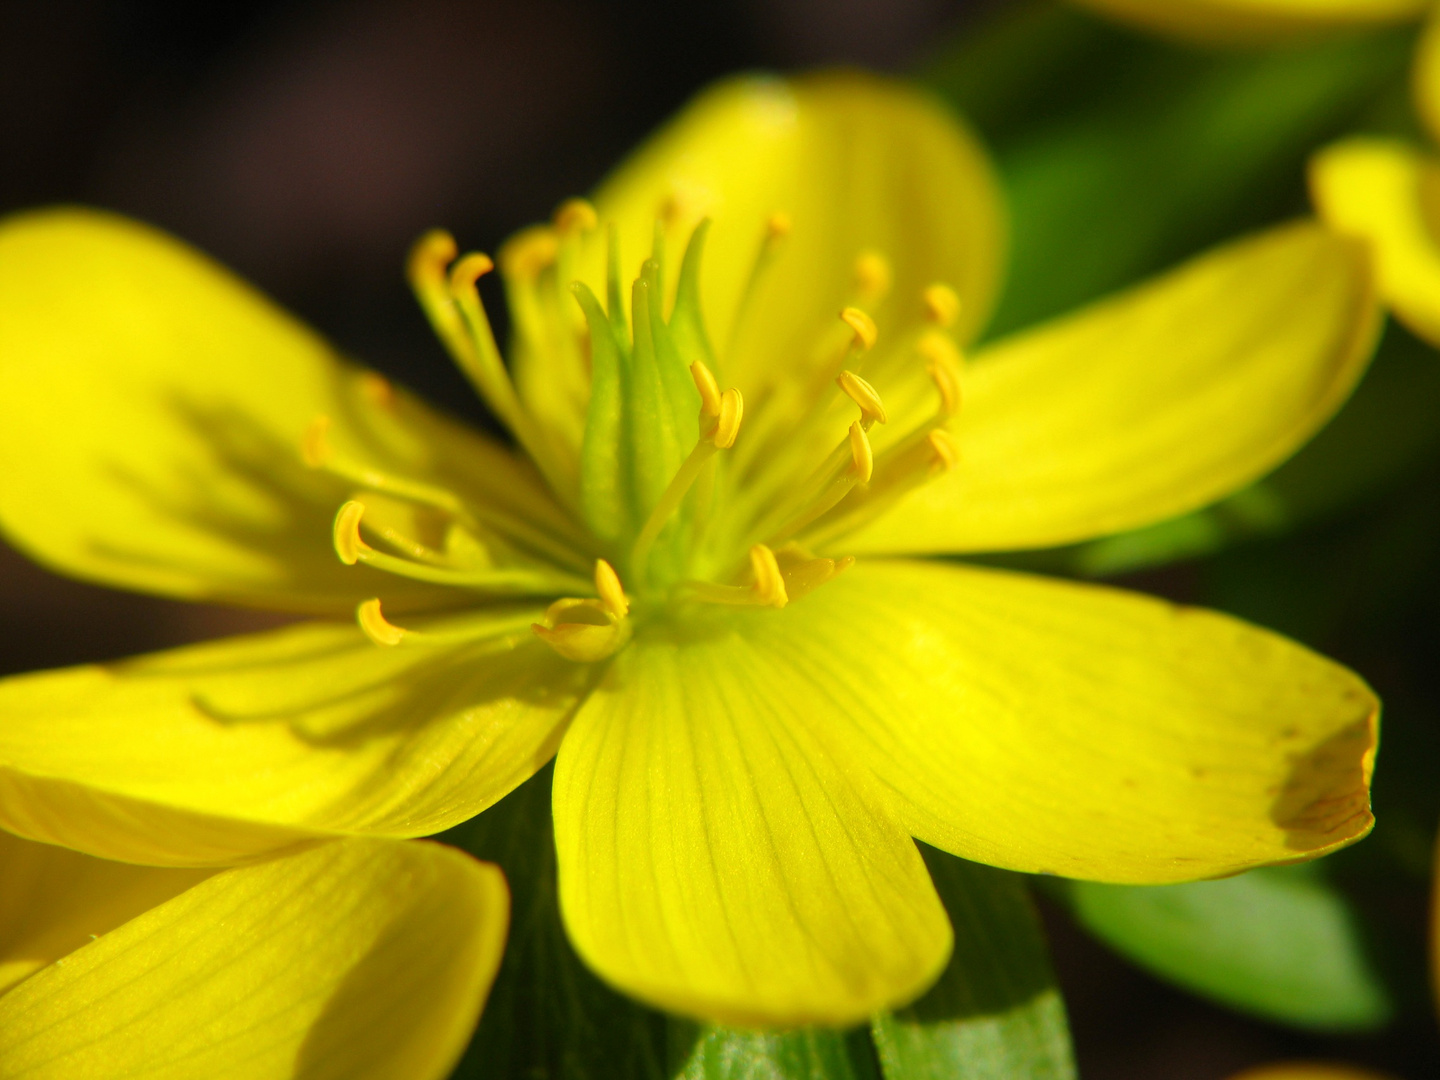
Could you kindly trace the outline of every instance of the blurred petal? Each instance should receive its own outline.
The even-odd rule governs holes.
[[[95,858],[52,845],[32,842],[0,832],[0,950],[0,995],[39,970],[142,913],[175,896],[209,876],[210,871],[135,866]]]
[[[1339,232],[1366,240],[1373,249],[1380,295],[1407,327],[1433,344],[1440,344],[1440,245],[1434,225],[1440,224],[1440,165],[1401,140],[1362,137],[1349,139],[1321,150],[1310,163],[1311,192],[1317,211],[1327,224]]]
[[[411,837],[438,832],[483,810],[530,776],[550,758],[589,675],[584,667],[563,660],[534,639],[526,622],[512,652],[486,646],[375,646],[351,625],[310,624],[157,654],[106,666],[88,666],[12,678],[0,683],[0,827],[112,859],[166,865],[224,865],[335,832]]]
[[[454,849],[432,844],[350,840],[258,865],[225,871],[109,933],[29,979],[0,1000],[0,1059],[5,1075],[62,1080],[83,1076],[255,1080],[325,1077],[439,1079],[454,1065],[475,1023],[503,952],[510,903],[502,873]]]
[[[615,987],[658,1007],[728,1024],[763,1027],[853,1023],[883,1008],[913,999],[939,975],[951,947],[950,927],[916,847],[852,763],[835,758],[800,717],[813,706],[779,666],[742,636],[741,627],[766,620],[764,615],[680,637],[648,635],[616,658],[600,687],[579,713],[558,754],[553,795],[561,906],[567,928],[580,956]]]
[[[1073,0],[1081,6],[1115,19],[1186,41],[1233,44],[1280,41],[1317,32],[1405,21],[1422,16],[1431,6],[1430,0]]]
[[[368,595],[432,595],[435,590],[339,563],[330,547],[331,521],[351,485],[306,468],[299,455],[302,436],[318,414],[331,417],[331,443],[373,465],[443,486],[559,531],[559,512],[531,470],[498,445],[438,416],[415,400],[339,359],[325,343],[207,258],[156,230],[97,210],[59,209],[22,214],[0,222],[0,467],[0,523],[9,537],[37,559],[76,577],[179,596],[219,598],[297,610],[347,612]]]
[[[1344,402],[1369,361],[1379,322],[1363,247],[1311,223],[1295,223],[1219,248],[1154,281],[983,350],[965,375],[963,408],[951,425],[961,453],[958,466],[840,545],[848,552],[959,552],[1055,546],[1140,527],[1206,505],[1268,472],[1301,446]]]
[[[1377,701],[1358,676],[1288,640],[1219,613],[1181,608],[1134,593],[934,562],[861,562],[846,574],[756,626],[749,637],[778,673],[769,692],[811,704],[805,712],[816,733],[871,767],[892,792],[897,812],[915,837],[968,859],[1017,870],[1119,882],[1158,883],[1221,876],[1253,866],[1315,857],[1359,839],[1371,828],[1368,784],[1376,742]]]
[[[651,249],[655,220],[669,214],[672,268],[690,229],[704,216],[713,217],[701,279],[702,307],[716,347],[726,345],[770,215],[782,211],[792,224],[746,315],[748,331],[726,358],[724,377],[744,389],[749,379],[808,354],[854,291],[855,258],[870,250],[887,257],[894,275],[886,306],[870,307],[886,340],[923,317],[922,289],[938,280],[952,285],[962,299],[958,329],[970,333],[982,326],[995,296],[1002,267],[1003,224],[999,190],[984,151],[954,115],[907,84],[856,73],[831,73],[786,80],[745,77],[721,84],[703,95],[650,141],[601,187],[596,200],[601,220],[617,222],[627,284]],[[584,277],[603,296],[603,237],[596,237]]]

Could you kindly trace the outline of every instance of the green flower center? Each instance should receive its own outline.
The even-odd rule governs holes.
[[[306,461],[348,479],[357,491],[336,516],[334,540],[340,559],[475,593],[486,616],[468,628],[464,617],[428,631],[405,630],[384,619],[378,598],[360,605],[359,624],[379,643],[454,637],[494,626],[497,607],[520,597],[553,599],[532,630],[563,655],[581,662],[602,659],[626,644],[636,623],[706,605],[779,609],[840,574],[854,559],[823,554],[925,480],[954,464],[957,452],[944,424],[959,406],[960,352],[946,332],[959,303],[949,287],[933,284],[922,297],[929,320],[899,346],[913,368],[923,366],[939,402],[876,453],[869,433],[892,419],[875,388],[861,373],[877,342],[876,324],[858,304],[880,302],[889,286],[889,264],[875,252],[856,256],[854,297],[807,353],[751,377],[746,389],[720,387],[727,358],[713,348],[700,305],[700,272],[710,222],[701,220],[688,237],[673,288],[668,288],[667,222],[657,220],[653,250],[625,295],[615,229],[608,230],[607,288],[604,303],[574,273],[585,237],[598,225],[590,204],[572,199],[549,225],[525,230],[501,249],[500,266],[515,329],[510,365],[501,356],[475,283],[495,265],[478,252],[459,257],[449,234],[433,232],[417,243],[408,268],[417,295],[452,356],[537,469],[576,528],[556,531],[468,501],[461,495],[341,459],[328,446],[322,417],[306,436]],[[727,340],[735,342],[791,227],[783,214],[768,220]]]

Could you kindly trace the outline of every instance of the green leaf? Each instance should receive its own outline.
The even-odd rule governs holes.
[[[521,1077],[534,1080],[622,1077],[626,1080],[669,1080],[669,1063],[678,1051],[670,1046],[673,1039],[695,1038],[660,1014],[641,1006],[605,987],[577,958],[565,937],[555,898],[555,864],[550,807],[550,766],[495,806],[440,838],[502,866],[512,892],[511,928],[503,962],[477,1031],[453,1076],[456,1080]]]
[[[873,1051],[863,1028],[849,1033],[817,1029],[780,1034],[743,1032],[712,1027],[698,1040],[678,1076],[680,1080],[874,1080],[877,1076]]]
[[[1293,867],[1265,868],[1224,880],[1146,887],[1070,882],[1069,897],[1077,920],[1129,959],[1165,979],[1234,1008],[1302,1028],[1338,1031],[1366,1031],[1384,1026],[1394,1011],[1387,990],[1374,970],[1362,939],[1359,921],[1346,899],[1312,863]]]
[[[909,1008],[876,1018],[871,1028],[886,1080],[1072,1080],[1076,1076],[1063,1004],[1052,973],[1038,919],[1020,876],[970,862],[921,846],[955,930],[955,951],[937,986]]]
[[[989,330],[995,336],[1055,315],[1141,278],[1238,232],[1305,211],[1304,162],[1314,147],[1372,117],[1380,102],[1404,98],[1412,30],[1349,35],[1301,47],[1237,52],[1191,49],[1135,34],[1059,4],[1006,6],[994,20],[935,60],[924,75],[929,83],[978,126],[995,154],[1006,186],[1013,226],[1009,283]]]

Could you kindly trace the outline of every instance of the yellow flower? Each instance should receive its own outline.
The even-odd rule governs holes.
[[[335,840],[256,864],[221,871],[146,867],[113,862],[0,834],[0,1073],[8,1077],[130,1076],[248,1080],[306,1076],[439,1078],[447,1074],[465,1045],[499,965],[506,932],[508,896],[501,872],[440,844],[361,838]]]
[[[1102,588],[911,557],[1056,545],[1142,525],[1206,504],[1273,468],[1334,412],[1364,368],[1378,319],[1366,260],[1356,244],[1302,221],[1217,249],[1153,283],[960,359],[996,288],[1001,230],[994,184],[979,148],[936,105],[895,84],[852,75],[727,83],[705,95],[585,202],[514,238],[497,257],[515,331],[506,372],[474,286],[491,262],[432,233],[414,251],[411,279],[438,333],[517,442],[519,451],[452,422],[329,348],[201,256],[147,228],[92,211],[62,210],[19,216],[0,228],[0,523],[31,554],[69,573],[128,587],[346,617],[116,664],[25,676],[0,685],[0,826],[102,857],[176,867],[234,863],[337,834],[411,838],[441,831],[491,806],[556,755],[553,798],[562,916],[579,954],[608,982],[658,1007],[738,1025],[845,1024],[918,995],[945,965],[952,933],[912,838],[1000,867],[1120,882],[1176,882],[1321,855],[1365,834],[1378,704],[1359,678],[1296,644],[1228,617]]]

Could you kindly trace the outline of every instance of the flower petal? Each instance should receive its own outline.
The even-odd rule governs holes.
[[[914,836],[962,857],[1011,869],[1117,882],[1160,883],[1226,875],[1253,866],[1315,857],[1352,842],[1370,830],[1368,784],[1375,750],[1378,702],[1358,676],[1296,644],[1234,618],[1106,588],[953,565],[868,561],[764,622],[757,620],[751,636],[794,698],[812,703],[806,715],[819,731],[872,768],[893,793],[895,808]]]
[[[919,995],[942,970],[952,942],[949,924],[916,848],[853,765],[834,756],[799,719],[810,703],[764,653],[724,623],[687,637],[653,629],[620,655],[578,715],[557,757],[553,796],[561,910],[576,950],[602,977],[630,995],[671,1011],[748,1027],[849,1023]]]
[[[155,906],[179,894],[210,875],[204,870],[144,867],[98,859],[49,844],[36,843],[0,832],[0,930],[0,995],[39,970]]]
[[[1148,284],[985,349],[966,372],[964,408],[952,424],[961,460],[951,472],[914,492],[891,512],[842,543],[845,550],[889,553],[999,550],[1060,545],[1154,523],[1208,504],[1269,471],[1301,446],[1344,402],[1368,362],[1379,324],[1367,260],[1358,244],[1311,223],[1295,223],[1219,248]]]
[[[438,832],[471,816],[502,797],[548,761],[589,675],[584,667],[561,660],[523,626],[513,652],[479,646],[387,648],[371,644],[354,626],[311,624],[167,652],[106,666],[85,666],[0,681],[0,825],[19,834],[109,858],[162,865],[224,865],[335,832],[410,837]]]
[[[1420,17],[1431,5],[1430,0],[1162,0],[1072,0],[1079,5],[1109,17],[1185,41],[1218,43],[1272,42],[1328,30],[1398,22]]]
[[[1357,136],[1330,146],[1316,154],[1310,165],[1311,192],[1318,214],[1336,231],[1366,240],[1373,248],[1380,296],[1409,329],[1433,344],[1440,344],[1440,244],[1431,223],[1440,207],[1440,165],[1401,140]]]
[[[999,287],[1004,227],[998,187],[983,149],[952,113],[906,84],[857,73],[832,73],[787,80],[746,77],[721,84],[702,95],[605,183],[595,198],[601,220],[617,222],[625,273],[631,275],[651,250],[655,221],[662,215],[672,219],[672,266],[687,233],[704,215],[713,218],[701,278],[702,307],[715,346],[725,347],[771,215],[782,211],[792,224],[747,314],[744,348],[728,350],[723,377],[744,388],[747,378],[810,353],[820,332],[834,325],[837,312],[854,292],[855,258],[870,249],[888,258],[893,274],[889,304],[876,308],[861,302],[881,322],[882,338],[893,336],[892,326],[922,319],[921,290],[938,280],[955,287],[962,301],[958,330],[967,334],[982,326]],[[596,238],[584,275],[599,296],[604,282],[603,238]]]
[[[258,1080],[319,1077],[439,1079],[455,1063],[475,1022],[504,949],[509,897],[500,871],[438,844],[347,840],[259,865],[225,871],[87,945],[0,998],[0,1061],[7,1076],[54,1078],[129,1076]]]
[[[77,577],[180,596],[220,598],[296,610],[347,611],[367,595],[430,596],[435,590],[339,563],[330,547],[331,521],[352,486],[304,467],[300,455],[301,438],[318,414],[331,417],[329,437],[337,449],[412,479],[426,480],[558,530],[565,527],[542,483],[506,449],[439,416],[377,377],[341,361],[324,342],[202,255],[151,228],[97,210],[57,209],[19,215],[0,223],[0,466],[0,522],[9,537],[38,559]]]

